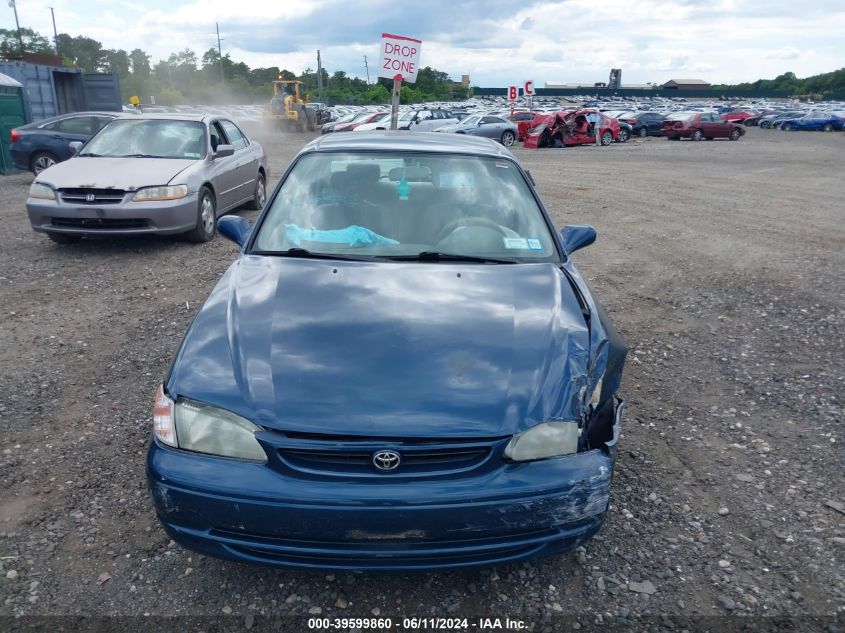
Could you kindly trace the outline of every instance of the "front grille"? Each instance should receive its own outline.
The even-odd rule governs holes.
[[[126,192],[122,190],[114,189],[82,188],[65,188],[59,190],[62,201],[73,204],[118,204],[125,198]]]
[[[294,466],[305,469],[330,470],[340,469],[349,472],[372,472],[376,471],[372,461],[374,451],[328,451],[293,449],[283,449],[278,452],[283,460]],[[478,447],[461,449],[446,449],[419,451],[397,450],[401,457],[401,462],[396,472],[406,473],[428,471],[436,469],[461,469],[474,466],[482,461],[489,453],[489,447]]]
[[[473,470],[487,463],[494,453],[500,452],[507,438],[430,440],[391,438],[359,438],[297,434],[288,434],[278,443],[277,452],[280,462],[286,467],[306,474],[330,476],[393,477],[414,477],[453,474]],[[373,455],[382,450],[396,451],[402,460],[395,470],[381,471],[373,463]]]
[[[51,219],[51,225],[55,227],[90,230],[111,230],[134,229],[142,229],[149,228],[149,221],[144,219],[135,219],[129,218],[125,219],[101,218],[61,218],[55,217]]]

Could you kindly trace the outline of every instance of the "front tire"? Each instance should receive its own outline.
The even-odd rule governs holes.
[[[40,174],[43,171],[59,162],[56,156],[50,152],[36,152],[31,158],[30,164],[31,166],[31,171],[36,175]]]
[[[627,129],[622,128],[624,129],[620,129],[618,140],[618,142],[622,143],[626,143],[629,139],[630,138],[630,134]]]
[[[648,133],[648,129],[644,126],[639,129],[639,135],[642,139],[643,138],[647,137]]]
[[[793,129],[793,125],[789,123],[785,123],[781,125],[781,130],[784,131],[792,131]]]
[[[608,129],[601,134],[600,143],[603,146],[608,146],[612,143],[613,139],[612,133]]]
[[[256,179],[256,185],[253,199],[247,203],[247,208],[254,210],[261,210],[263,207],[266,200],[266,183],[264,173],[259,172]]]
[[[701,141],[703,137],[703,132],[701,129],[697,129],[692,133],[691,138],[691,140],[696,141]]]
[[[824,132],[828,132],[833,131],[834,128],[833,128],[832,124],[828,123],[829,124],[825,124],[822,129]]]
[[[514,143],[516,139],[512,131],[506,130],[501,137],[501,144],[506,147],[511,147]]]
[[[216,232],[216,202],[213,194],[208,187],[203,187],[200,191],[198,198],[197,223],[196,227],[184,235],[187,240],[196,243],[200,243],[210,241],[214,236]]]
[[[741,132],[739,128],[733,128],[728,138],[732,141],[738,141],[741,136]]]

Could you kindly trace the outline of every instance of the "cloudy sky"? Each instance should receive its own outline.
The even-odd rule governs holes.
[[[475,86],[503,86],[533,78],[538,88],[545,82],[606,82],[610,67],[623,68],[623,83],[662,83],[671,78],[695,78],[730,83],[768,78],[789,70],[801,77],[842,68],[845,45],[845,1],[836,0],[567,0],[560,3],[504,0],[433,0],[400,2],[385,0],[245,0],[16,0],[21,24],[51,36],[50,5],[55,8],[58,31],[93,37],[109,48],[143,48],[156,60],[186,46],[200,53],[215,45],[214,24],[219,21],[224,51],[253,67],[277,65],[295,72],[316,67],[316,50],[320,48],[326,69],[365,77],[363,57],[368,56],[371,77],[375,77],[382,31],[423,39],[421,62],[458,78],[468,72]],[[1,27],[14,27],[12,10],[3,1]]]

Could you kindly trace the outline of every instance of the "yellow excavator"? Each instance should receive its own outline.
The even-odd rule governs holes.
[[[279,129],[287,131],[298,131],[303,132],[307,130],[314,131],[316,127],[316,113],[306,106],[307,100],[303,98],[301,88],[302,82],[298,80],[284,80],[280,79],[273,81],[273,96],[270,101],[269,110],[265,113],[266,117],[276,121]]]

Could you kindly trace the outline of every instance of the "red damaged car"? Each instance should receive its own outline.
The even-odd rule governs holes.
[[[606,146],[619,139],[619,123],[617,119],[608,117],[594,109],[572,110],[554,112],[548,115],[536,117],[534,121],[534,127],[527,133],[523,148],[562,147],[591,144],[596,144],[596,129],[601,145]]]
[[[682,138],[689,138],[695,141],[699,141],[703,139],[711,140],[715,138],[728,138],[734,142],[745,134],[745,129],[738,124],[725,121],[719,114],[708,112],[681,112],[670,114],[663,122],[661,128],[661,134],[671,140],[678,140]]]
[[[511,121],[517,125],[519,141],[524,141],[530,129],[536,126],[535,121],[536,116],[541,116],[536,113],[528,111],[514,111],[506,117]]]

